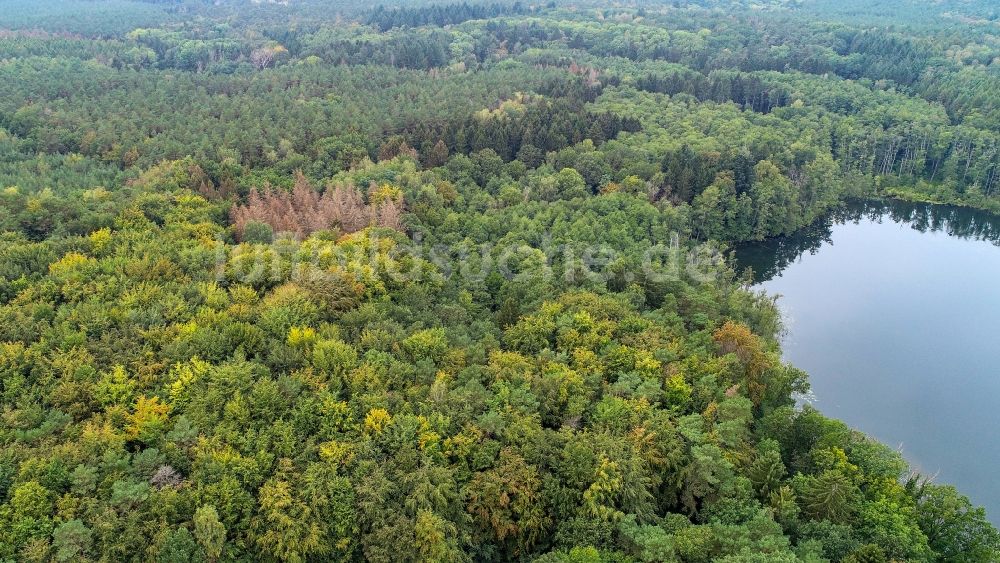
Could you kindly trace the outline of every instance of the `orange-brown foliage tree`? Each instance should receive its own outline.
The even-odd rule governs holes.
[[[231,213],[231,219],[238,236],[242,238],[246,226],[253,221],[270,225],[275,233],[290,233],[302,239],[313,232],[326,229],[337,228],[346,233],[356,232],[373,225],[402,230],[402,203],[397,199],[381,201],[376,205],[368,205],[360,192],[350,185],[342,184],[329,188],[322,194],[313,188],[301,173],[296,173],[296,180],[291,192],[272,189],[258,190],[252,189],[245,204],[233,206]]]

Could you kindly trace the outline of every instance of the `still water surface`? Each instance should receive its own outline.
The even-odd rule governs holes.
[[[801,233],[739,248],[736,255],[740,267],[752,267],[756,284],[772,295],[777,294],[788,332],[784,340],[785,359],[809,373],[817,409],[900,449],[913,467],[941,483],[950,483],[983,507],[994,524],[1000,522],[1000,312],[1000,217],[960,208],[894,202],[886,204],[854,204]]]

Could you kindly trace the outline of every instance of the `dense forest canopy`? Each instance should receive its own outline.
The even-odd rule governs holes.
[[[753,292],[724,256],[729,245],[800,231],[853,199],[945,202],[1000,213],[1000,9],[988,0],[721,0],[384,2],[197,0],[0,0],[0,561],[301,561],[780,562],[997,561],[1000,534],[959,491],[912,472],[899,454],[798,401],[808,390],[807,375],[780,360],[781,320],[771,297]]]

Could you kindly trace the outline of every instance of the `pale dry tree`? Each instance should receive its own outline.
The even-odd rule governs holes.
[[[375,222],[378,226],[403,231],[402,218],[402,207],[400,203],[396,201],[386,201],[379,206],[376,212]]]
[[[183,480],[182,476],[170,465],[163,465],[156,471],[149,481],[152,485],[158,489],[161,489],[167,487],[176,487],[180,485]]]
[[[253,50],[250,55],[250,61],[258,70],[262,70],[271,64],[275,57],[275,52],[272,48],[264,47]]]

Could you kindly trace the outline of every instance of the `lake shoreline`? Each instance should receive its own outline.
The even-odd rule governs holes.
[[[990,313],[1000,310],[1000,296],[991,288],[1000,271],[1000,219],[985,211],[923,203],[872,200],[851,202],[801,232],[733,248],[734,267],[739,274],[751,269],[753,286],[779,298],[778,304],[784,326],[782,345],[785,360],[808,373],[819,410],[894,448],[901,444],[907,460],[941,482],[952,483],[986,509],[994,522],[1000,520],[1000,488],[993,484],[987,468],[1000,462],[1000,438],[993,445],[979,434],[993,427],[987,397],[1000,392],[1000,382],[993,390],[993,366],[1000,362],[1000,352],[992,352],[989,335],[995,328]]]

